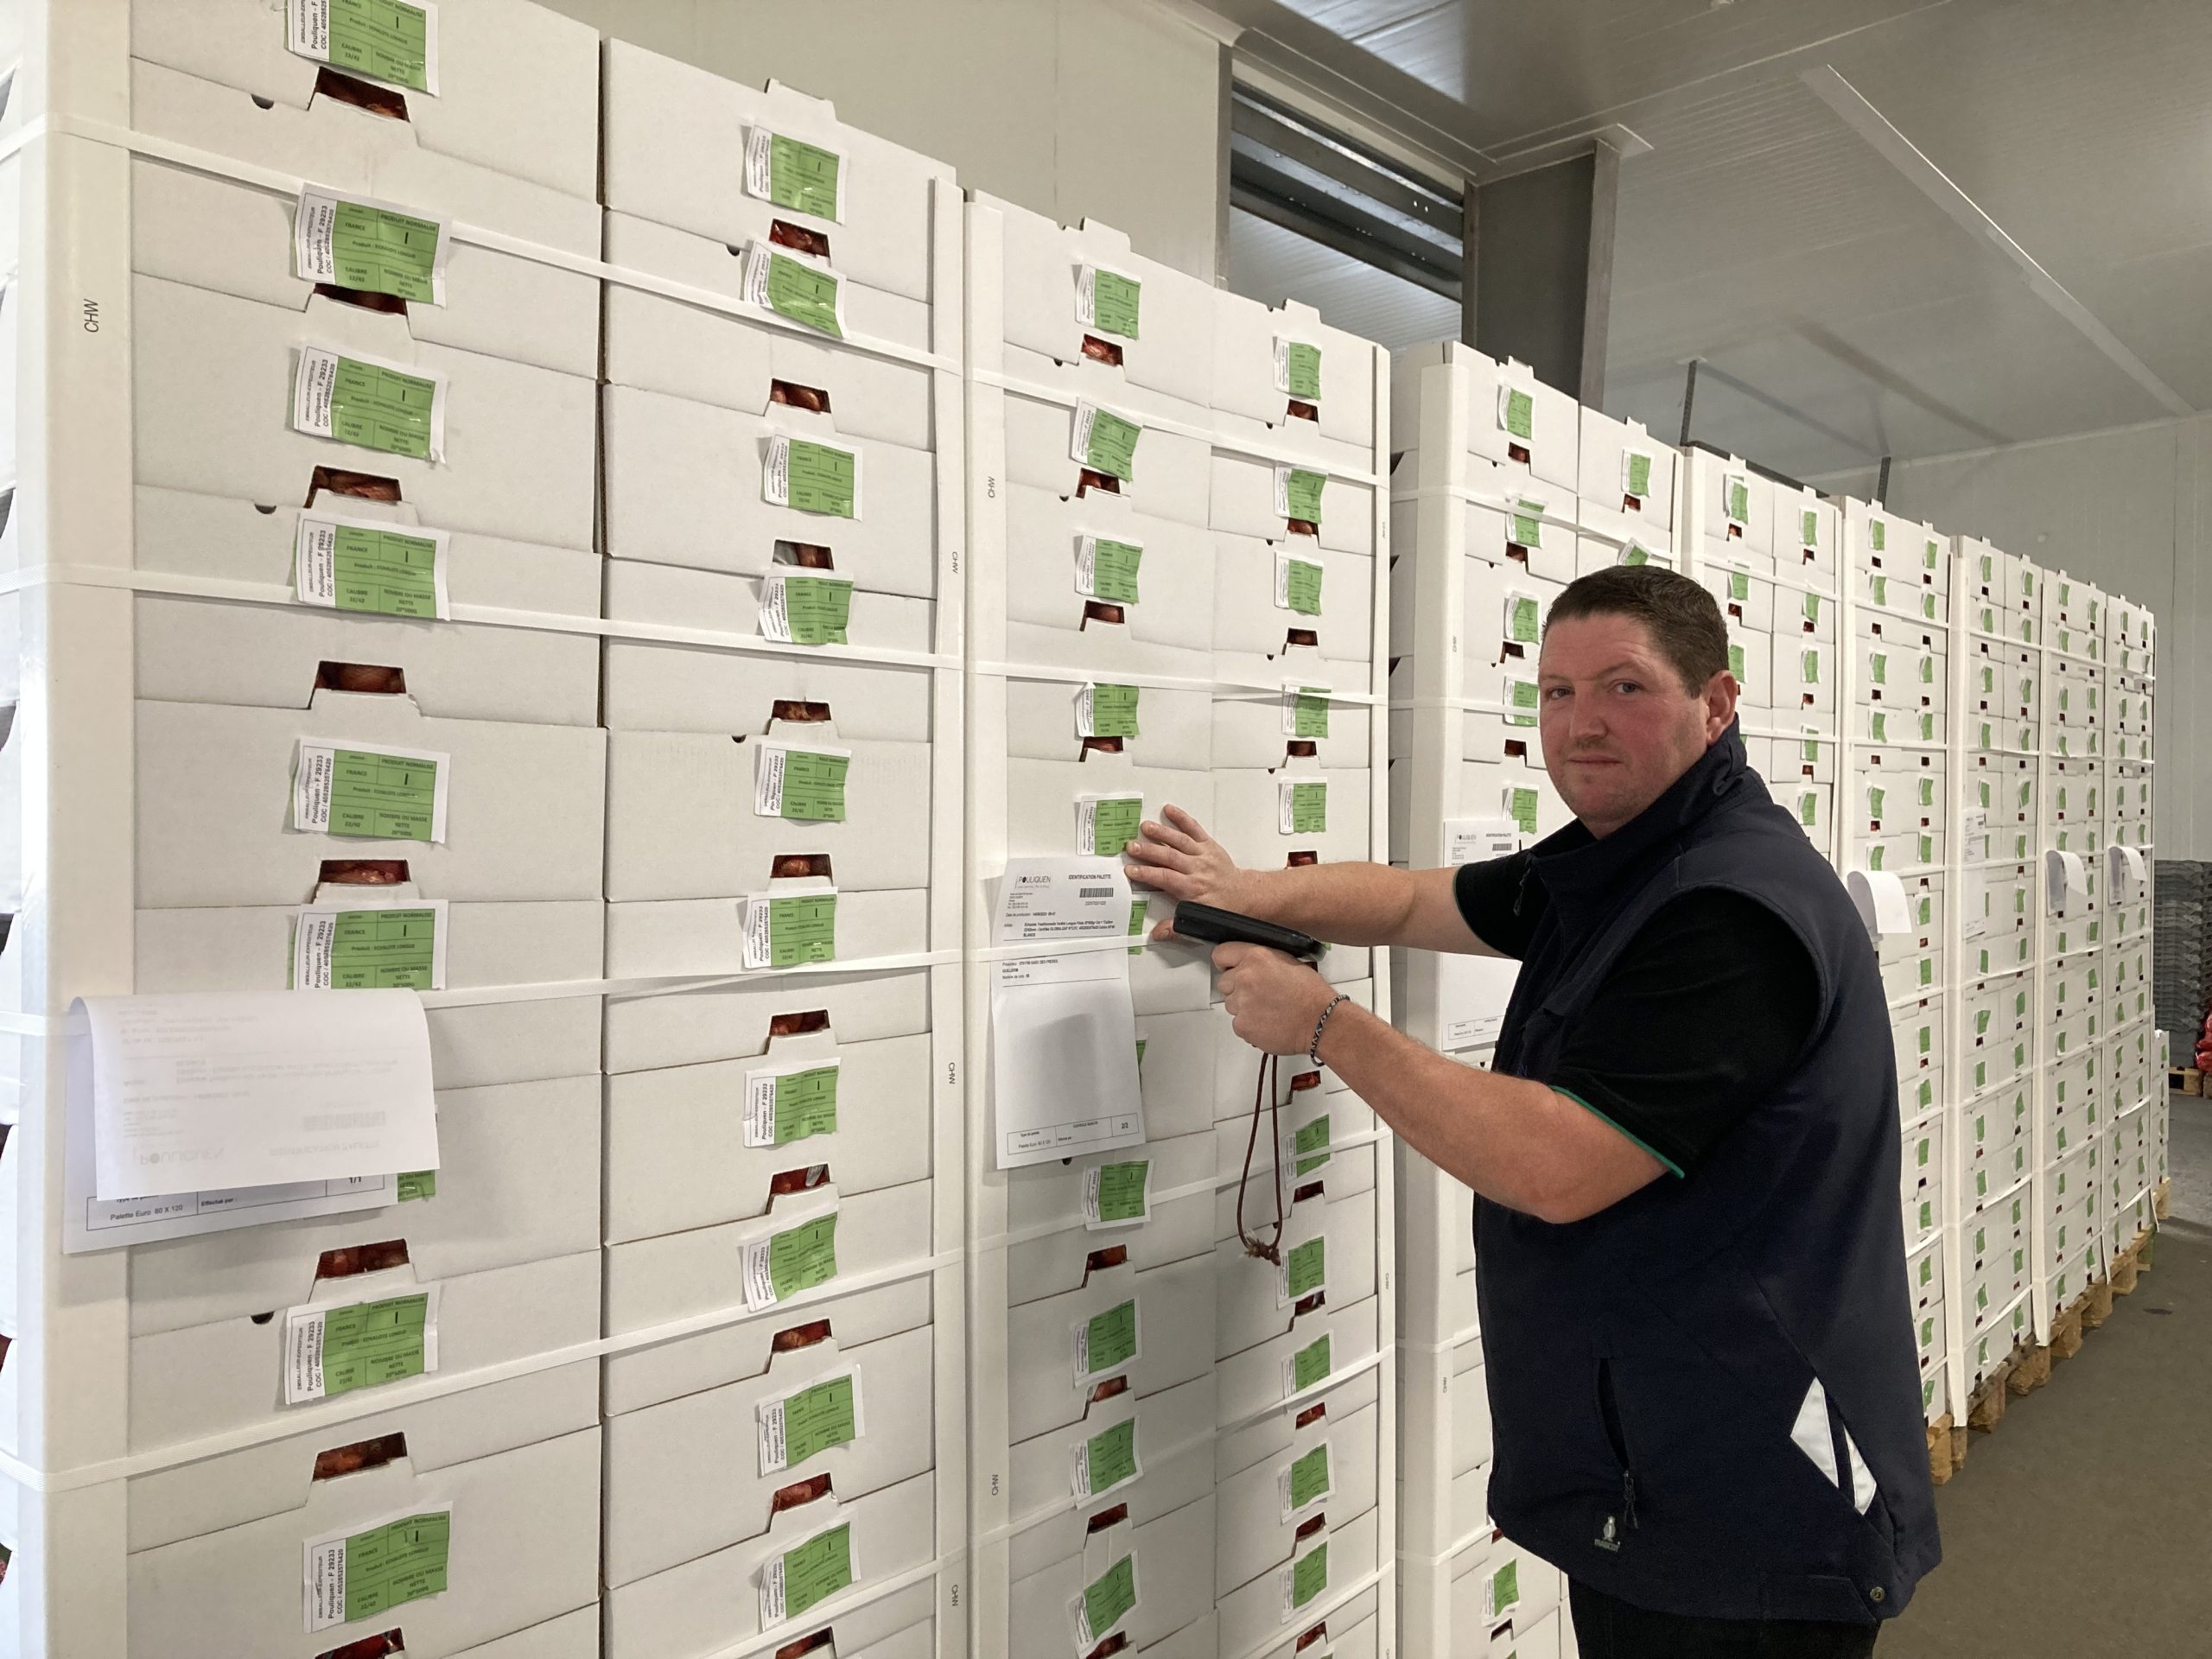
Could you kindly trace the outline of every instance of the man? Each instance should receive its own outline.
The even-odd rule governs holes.
[[[1452,871],[1347,865],[1243,871],[1191,816],[1171,806],[1128,847],[1133,880],[1167,896],[1238,910],[1346,944],[1476,952],[1522,960],[1491,1073],[1443,1059],[1339,996],[1318,973],[1280,953],[1233,943],[1213,952],[1237,1034],[1260,1049],[1325,1060],[1415,1150],[1475,1190],[1479,1298],[1496,1440],[1489,1506],[1504,1534],[1568,1573],[1576,1631],[1586,1659],[1864,1655],[1939,1557],[1898,1215],[1900,1134],[1888,1009],[1870,942],[1842,885],[1746,766],[1719,609],[1695,582],[1652,565],[1582,577],[1554,601],[1540,651],[1540,725],[1546,768],[1578,822],[1519,855]]]

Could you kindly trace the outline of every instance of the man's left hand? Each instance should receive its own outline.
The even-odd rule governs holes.
[[[1238,1038],[1264,1052],[1289,1055],[1306,1053],[1317,1021],[1337,992],[1315,969],[1280,951],[1245,943],[1227,943],[1216,947],[1211,960],[1221,974],[1221,988]]]

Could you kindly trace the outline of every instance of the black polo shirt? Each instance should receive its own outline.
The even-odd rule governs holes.
[[[1573,1098],[1656,1156],[1677,1176],[1687,1176],[1746,1113],[1785,1078],[1813,1032],[1821,1002],[1813,958],[1786,923],[1758,902],[1734,893],[1703,888],[1660,906],[1624,951],[1573,1031],[1546,1085]],[[1524,957],[1548,901],[1541,880],[1527,880],[1529,854],[1460,867],[1453,886],[1459,908],[1475,936],[1503,957]]]

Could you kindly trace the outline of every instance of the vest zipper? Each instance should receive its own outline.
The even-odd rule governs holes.
[[[1622,1471],[1622,1516],[1628,1528],[1638,1527],[1634,1474],[1616,1399],[1610,1359],[1601,1358],[1598,1361],[1598,1394],[1605,1435]]]

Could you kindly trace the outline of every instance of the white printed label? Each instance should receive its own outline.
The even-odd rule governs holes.
[[[404,9],[421,14],[424,22],[424,49],[420,86],[379,73],[370,63],[348,60],[339,64],[346,74],[399,86],[407,92],[436,97],[440,92],[438,6],[435,0],[409,0]],[[333,0],[286,0],[289,50],[295,54],[318,62],[332,62],[330,20]]]
[[[396,536],[433,543],[433,594],[435,617],[449,620],[451,610],[448,582],[449,537],[448,531],[305,511],[297,522],[295,548],[294,582],[296,602],[307,606],[335,609],[339,598],[338,551],[341,537],[345,532],[365,532],[379,537]],[[379,613],[395,613],[378,607]]]
[[[286,1405],[299,1405],[376,1383],[379,1367],[398,1367],[407,1375],[433,1373],[438,1369],[437,1327],[440,1286],[435,1283],[365,1294],[346,1301],[291,1308],[286,1311],[284,1338],[284,1386]],[[380,1322],[353,1312],[380,1302],[406,1300],[418,1296],[423,1299],[419,1369],[401,1351],[415,1345],[411,1330],[388,1334],[374,1327]],[[334,1344],[329,1338],[332,1316],[338,1315],[341,1329]]]
[[[353,194],[341,195],[311,186],[303,186],[296,204],[293,243],[295,274],[304,281],[344,286],[359,286],[345,283],[339,268],[337,236],[340,202],[415,222],[410,232],[419,236],[423,224],[435,226],[429,280],[430,289],[429,303],[442,307],[447,302],[446,277],[452,238],[452,221],[442,217],[429,217],[403,205]],[[379,286],[369,291],[387,291]]]
[[[334,989],[341,932],[354,931],[357,937],[346,940],[347,968],[373,968],[394,962],[395,953],[405,956],[405,968],[413,970],[404,981],[392,978],[390,969],[372,980],[374,987],[445,989],[448,901],[364,894],[340,903],[302,906],[295,912],[290,988],[308,990]],[[386,944],[373,938],[359,941],[357,931],[365,927],[372,934],[394,932],[394,927],[345,919],[381,911],[429,912],[431,920],[428,985],[420,982],[421,950],[400,950],[404,939]]]
[[[362,365],[411,381],[429,383],[431,394],[426,443],[428,461],[437,464],[445,461],[444,432],[448,387],[446,375],[435,371],[410,367],[353,352],[340,353],[321,346],[302,346],[300,349],[294,385],[292,429],[305,435],[353,442],[362,442],[350,428],[343,435],[335,429],[341,362]],[[387,439],[362,443],[364,447],[410,456],[410,451]],[[372,417],[377,411],[372,402],[363,405],[365,416]]]
[[[403,839],[442,843],[446,839],[451,757],[443,752],[399,749],[373,743],[301,738],[296,745],[292,785],[291,830],[377,839]],[[339,756],[349,757],[341,768]]]
[[[848,1366],[824,1374],[799,1387],[758,1404],[756,1410],[760,1473],[764,1477],[782,1471],[791,1465],[790,1402],[843,1379],[849,1379],[851,1418],[849,1440],[857,1440],[865,1435],[863,1395],[859,1368]],[[799,1427],[803,1441],[808,1432],[803,1421]],[[802,1459],[811,1452],[802,1445]],[[841,1438],[836,1444],[848,1443]]]
[[[1109,819],[1128,814],[1134,807],[1132,820],[1141,814],[1142,795],[1117,794],[1114,795],[1084,795],[1077,797],[1076,811],[1077,822],[1077,850],[1079,855],[1120,856],[1123,849],[1118,841],[1115,846],[1102,849],[1097,846],[1099,813],[1102,806],[1118,809],[1109,813]],[[1133,835],[1122,840],[1135,838]]]
[[[763,1567],[760,1587],[760,1619],[763,1630],[784,1621],[787,1616],[786,1561],[814,1540],[844,1526],[847,1529],[844,1580],[848,1585],[860,1582],[862,1573],[858,1547],[858,1530],[850,1521],[842,1521],[788,1545],[772,1555]]]
[[[758,200],[774,201],[774,145],[779,136],[816,154],[813,158],[817,162],[824,156],[836,158],[830,169],[835,180],[834,204],[826,214],[804,206],[791,209],[840,223],[844,221],[843,185],[849,159],[842,152],[810,140],[797,140],[756,124],[747,129],[743,181],[747,194]],[[817,166],[810,171],[817,176],[823,169]],[[810,188],[806,194],[813,196],[817,191]]]

